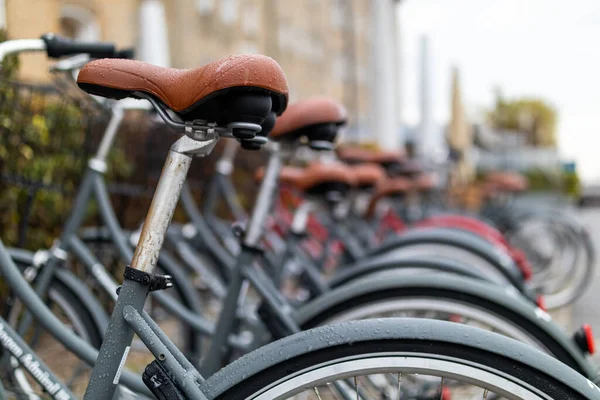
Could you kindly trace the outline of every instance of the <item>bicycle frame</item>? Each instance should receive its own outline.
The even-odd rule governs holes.
[[[86,394],[86,399],[97,399],[97,393],[113,394],[127,356],[134,331],[154,355],[171,373],[173,377],[189,397],[203,399],[197,385],[203,379],[191,364],[150,319],[143,314],[143,306],[149,291],[148,286],[126,278],[121,288]],[[171,147],[138,243],[130,268],[150,275],[158,262],[158,254],[165,238],[168,227],[182,190],[186,175],[194,155],[206,156],[214,146],[216,139],[196,141],[184,136]],[[281,162],[278,156],[271,156],[267,170],[267,176],[262,185],[256,207],[244,237],[243,250],[238,259],[238,267],[230,283],[229,290],[214,336],[204,369],[208,371],[219,369],[221,360],[221,349],[227,345],[235,321],[239,295],[245,278],[254,283],[269,303],[278,302],[272,306],[277,313],[286,303],[277,290],[264,284],[269,278],[257,278],[256,271],[248,267],[262,235],[262,222],[270,210],[270,200],[276,184]],[[291,309],[288,305],[280,316],[294,333],[300,330],[290,317]]]
[[[16,265],[14,264],[8,251],[0,240],[0,272],[10,288],[15,292],[15,296],[19,298],[39,323],[47,330],[70,351],[90,365],[94,365],[97,357],[98,351],[68,328],[50,310],[25,279]],[[122,381],[124,385],[139,393],[150,393],[139,377],[128,371],[124,371],[122,375]]]
[[[0,345],[5,349],[4,356],[10,358],[9,362],[15,362],[22,366],[53,399],[58,400],[68,400],[76,398],[70,391],[52,372],[45,364],[29,347],[17,332],[13,330],[7,322],[0,316]],[[23,375],[16,379],[26,379]],[[0,390],[0,397],[4,398],[2,394]]]
[[[118,286],[114,279],[86,246],[77,234],[84,218],[87,205],[93,198],[97,203],[99,212],[109,231],[110,236],[122,259],[132,259],[132,250],[112,208],[104,179],[106,168],[106,158],[114,140],[123,117],[124,109],[118,106],[113,108],[112,117],[95,157],[91,159],[77,194],[73,211],[60,238],[48,253],[48,259],[36,273],[35,290],[38,295],[44,295],[53,276],[59,272],[59,268],[65,260],[68,252],[72,252],[87,268],[88,272],[98,281],[106,292],[110,294],[114,301],[117,297],[116,292]],[[162,293],[158,292],[153,294],[165,308],[190,326],[194,330],[204,335],[215,336],[215,326],[208,322],[197,312],[187,309],[178,302]],[[225,334],[225,345],[231,348],[247,352],[256,347],[256,343],[249,343],[236,337]],[[19,326],[19,332],[24,333],[32,321],[31,309],[25,301],[28,311]],[[271,302],[281,303],[280,297],[274,288],[265,292]],[[262,275],[261,278],[251,278],[262,288],[269,277]],[[18,281],[18,285],[28,285],[24,281]],[[233,321],[236,317],[234,311],[230,316]],[[161,263],[166,254],[159,256]],[[41,316],[34,313],[36,319]],[[76,352],[80,357],[82,353]]]
[[[85,267],[88,272],[112,298],[116,301],[118,284],[114,278],[98,260],[77,234],[87,211],[87,205],[92,201],[96,202],[100,216],[108,229],[113,243],[123,260],[132,260],[133,251],[118,221],[111,203],[104,178],[107,169],[106,160],[124,116],[125,110],[149,110],[148,104],[133,100],[126,100],[115,103],[111,109],[112,115],[96,154],[89,162],[75,199],[73,210],[66,223],[60,237],[46,255],[48,259],[43,263],[35,264],[26,275],[31,278],[35,278],[34,289],[40,295],[44,297],[51,281],[65,261],[70,251]],[[195,300],[196,293],[190,288],[184,287],[186,280],[180,279],[179,287],[186,291],[188,308],[171,297],[159,292],[153,295],[162,306],[187,324],[200,335],[211,335],[214,330],[213,325],[201,316],[202,308],[200,300]],[[168,266],[170,271],[183,270],[176,260],[165,252],[160,257],[161,265]],[[17,329],[21,335],[27,330],[32,321],[31,315],[26,312]],[[190,354],[190,357],[200,359],[199,349],[195,349],[195,354]],[[241,346],[238,340],[236,347]]]
[[[213,210],[215,209],[220,195],[225,201],[235,220],[241,221],[247,218],[247,213],[237,201],[237,192],[230,179],[233,168],[233,164],[237,151],[237,145],[233,142],[228,142],[225,146],[223,153],[215,166],[215,172],[211,180],[207,194],[204,200],[204,215],[207,215],[206,222],[214,229],[215,227],[208,216],[212,215]]]
[[[149,284],[126,278],[123,283],[102,345],[84,399],[104,399],[113,396],[135,332],[157,359],[168,369],[188,398],[206,399],[197,385],[204,380],[193,366],[151,319],[144,314],[143,307],[150,290]],[[158,254],[162,246],[168,226],[175,210],[181,190],[194,155],[205,156],[210,152],[216,143],[217,137],[203,141],[195,141],[184,135],[170,149],[139,239],[131,264],[130,269],[142,274],[146,277],[151,276],[158,262]]]
[[[201,140],[193,140],[184,135],[171,147],[131,263],[120,291],[106,336],[99,353],[86,394],[86,399],[95,400],[114,396],[116,386],[122,378],[135,388],[137,381],[132,381],[123,369],[134,333],[138,335],[159,362],[167,369],[186,397],[203,400],[208,399],[202,389],[206,382],[203,377],[143,310],[144,303],[151,290],[170,287],[167,277],[153,275],[172,216],[184,186],[184,182],[194,156],[205,156],[212,150],[219,136],[205,137]],[[204,369],[210,373],[219,367],[227,354],[222,351],[229,345],[229,334],[233,332],[240,295],[246,281],[254,285],[265,300],[270,312],[276,316],[287,333],[299,332],[300,328],[292,316],[292,308],[272,284],[268,277],[251,263],[260,250],[260,243],[263,232],[263,222],[271,208],[272,196],[276,191],[277,179],[282,160],[276,146],[270,159],[255,208],[242,240],[241,251],[231,275],[230,287],[220,319],[216,327],[216,335],[209,352]],[[43,304],[33,291],[20,287],[18,296],[34,298],[24,301],[29,309],[38,306],[44,310]],[[96,355],[74,335],[65,341],[72,341],[70,346],[85,354],[88,359]],[[16,268],[10,261],[2,260],[6,252],[0,242],[0,269],[5,262],[13,275]],[[60,260],[66,250],[59,244],[53,249],[53,256]],[[54,315],[46,316],[44,324],[51,326],[57,321]],[[49,330],[64,335],[64,325],[61,329],[55,327]],[[6,281],[25,282],[22,278],[13,276]],[[72,246],[77,247],[77,241],[65,241]],[[68,227],[79,225],[69,219]],[[33,315],[38,316],[40,312],[32,311]],[[123,244],[122,252],[128,252]],[[96,170],[101,168],[98,163]]]

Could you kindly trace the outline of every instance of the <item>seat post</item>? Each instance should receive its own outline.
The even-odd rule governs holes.
[[[181,193],[193,156],[207,156],[218,140],[216,136],[200,142],[184,136],[172,145],[167,157],[130,266],[126,270],[125,278],[118,297],[85,394],[84,400],[112,399],[128,354],[134,331],[124,317],[124,310],[128,305],[141,314],[149,291],[152,290],[153,272],[158,260],[158,256]]]
[[[122,107],[117,102],[111,109],[111,117],[101,141],[97,152],[94,158],[104,163],[108,154],[111,148],[115,138],[124,116],[124,111]]]
[[[266,168],[265,173],[246,232],[244,239],[244,244],[249,247],[257,247],[261,239],[264,229],[264,224],[270,212],[274,197],[277,192],[278,177],[282,166],[282,160],[279,143],[274,142],[270,142],[271,148],[270,147],[271,154]]]

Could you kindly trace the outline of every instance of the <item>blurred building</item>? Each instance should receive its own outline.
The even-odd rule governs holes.
[[[158,2],[158,10],[162,9],[168,35],[168,56],[171,66],[181,68],[197,67],[223,56],[239,53],[262,53],[273,57],[280,63],[288,78],[292,100],[318,95],[331,96],[343,102],[348,109],[352,119],[348,132],[352,141],[362,134],[362,141],[372,139],[364,134],[377,129],[370,117],[376,107],[374,97],[380,98],[381,87],[373,94],[374,71],[381,70],[373,67],[374,38],[381,30],[375,29],[374,10],[382,0],[254,0],[120,0],[3,0],[6,8],[6,27],[10,38],[34,38],[45,32],[54,32],[80,39],[113,41],[122,46],[139,46],[144,23],[148,23],[147,14],[140,14],[141,3]],[[41,55],[23,55],[21,73],[23,78],[31,80],[45,79],[47,63]],[[386,0],[388,10],[393,12],[385,18],[393,20],[394,0]],[[384,42],[391,41],[395,45],[395,39],[391,34]],[[387,90],[396,91],[397,86]],[[390,73],[396,73],[393,66]]]

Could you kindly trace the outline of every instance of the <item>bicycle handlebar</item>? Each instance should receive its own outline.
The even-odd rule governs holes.
[[[113,58],[132,59],[136,58],[135,57],[135,49],[133,48],[126,48],[124,49],[118,50]]]
[[[79,54],[62,59],[50,66],[50,72],[71,72],[81,68],[86,64],[91,61],[91,57],[86,54]]]
[[[103,42],[81,42],[59,36],[50,33],[48,34],[42,35],[41,40],[43,40],[46,46],[48,57],[53,58],[59,58],[65,56],[79,54],[88,54],[93,58],[113,58],[118,54],[113,43]]]
[[[8,55],[18,53],[33,51],[46,51],[46,43],[41,39],[20,39],[18,40],[11,40],[0,43],[0,62]]]
[[[80,54],[89,54],[90,58],[134,58],[134,50],[130,48],[119,50],[116,49],[114,43],[102,42],[81,42],[51,34],[44,34],[40,39],[25,39],[11,40],[0,43],[0,63],[8,54],[14,54],[37,51],[37,52],[46,51],[49,58],[59,58],[64,56]]]

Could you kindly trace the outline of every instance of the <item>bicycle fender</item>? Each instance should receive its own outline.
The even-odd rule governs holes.
[[[521,271],[509,255],[499,250],[489,243],[473,234],[456,229],[446,228],[433,228],[429,229],[417,229],[409,231],[386,242],[369,252],[366,257],[380,255],[395,250],[419,244],[441,244],[451,246],[455,246],[470,252],[482,258],[495,267],[501,274],[507,278],[510,283],[521,290],[524,286],[523,277]]]
[[[315,299],[301,307],[294,312],[293,317],[301,327],[305,324],[335,307],[356,298],[388,291],[395,292],[409,291],[418,294],[426,288],[434,292],[450,293],[449,297],[460,300],[462,295],[468,295],[472,298],[476,299],[473,303],[486,308],[491,311],[505,309],[537,329],[547,338],[551,339],[564,357],[569,356],[572,365],[577,367],[589,377],[597,377],[596,368],[589,363],[584,355],[574,342],[559,326],[554,323],[548,314],[530,302],[511,286],[502,287],[492,283],[460,276],[433,274],[393,277],[389,276],[377,276],[360,279],[339,287]]]
[[[383,319],[352,321],[340,324],[325,326],[298,333],[267,345],[240,358],[227,366],[200,384],[201,390],[210,398],[215,398],[244,380],[251,379],[255,375],[290,359],[333,347],[379,340],[427,340],[452,344],[467,345],[471,348],[496,354],[530,366],[566,384],[581,394],[582,398],[593,399],[600,399],[600,390],[585,377],[553,358],[524,344],[494,333],[459,324],[433,320],[403,318],[401,319]]]

